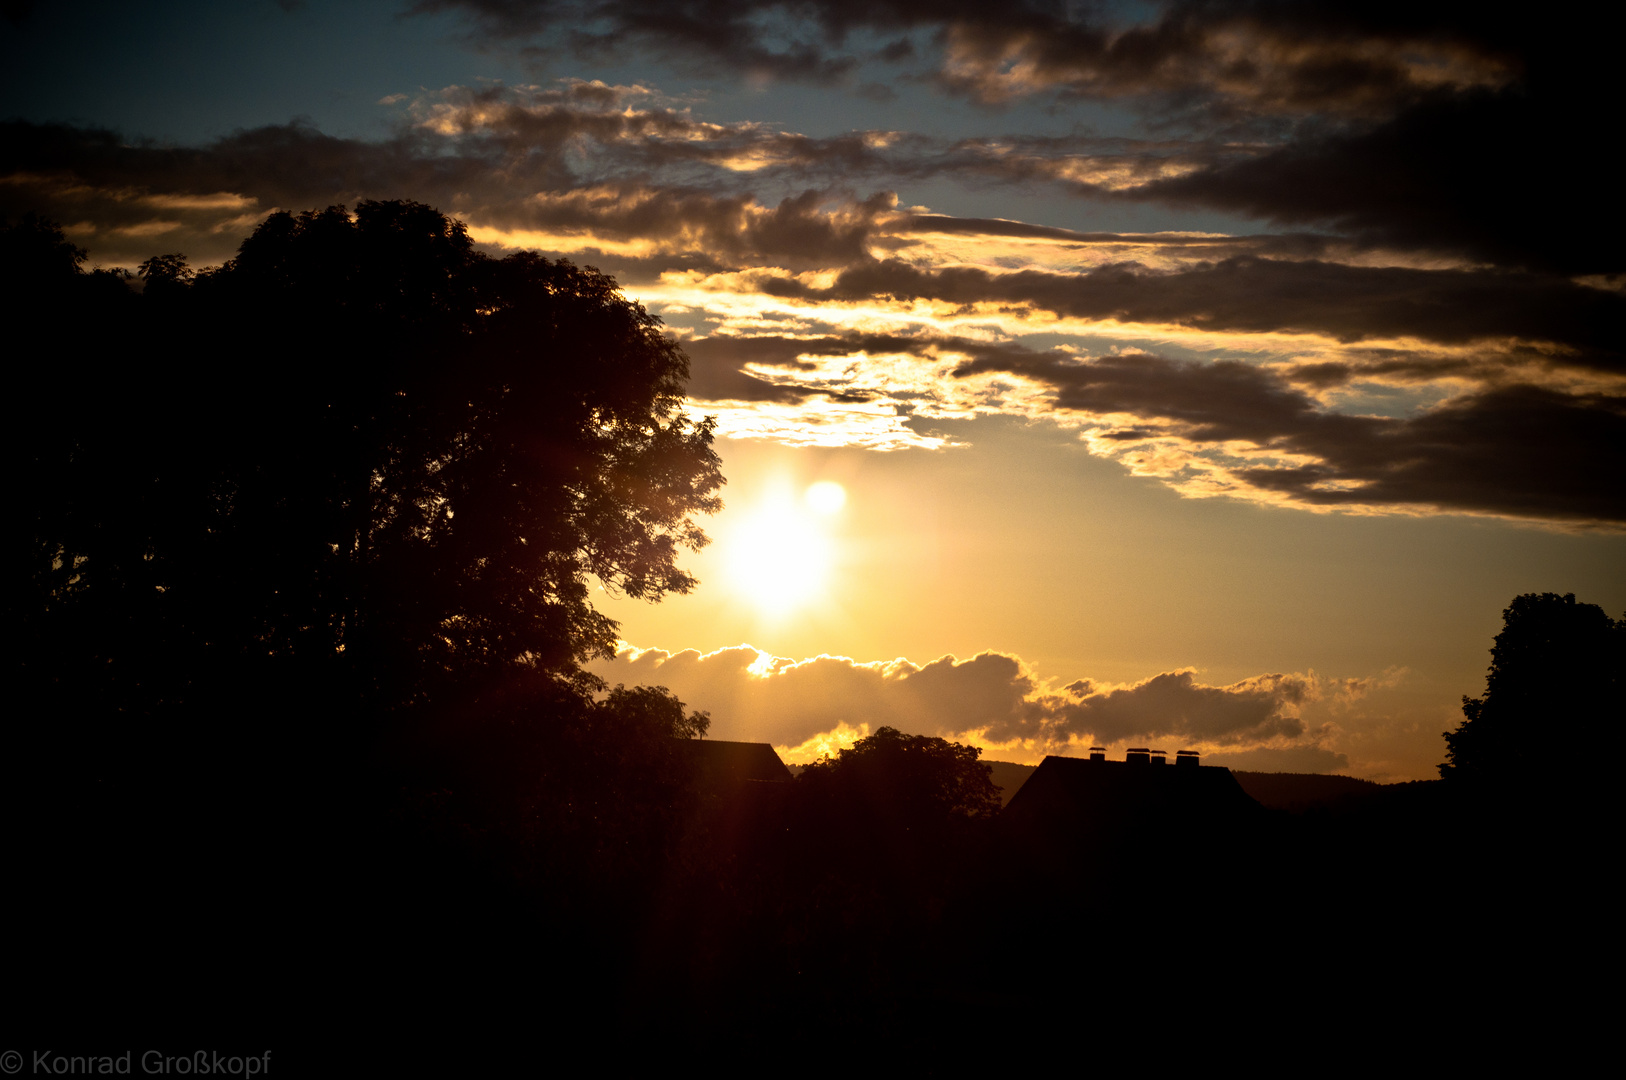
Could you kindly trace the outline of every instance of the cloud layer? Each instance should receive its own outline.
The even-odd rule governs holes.
[[[1612,182],[1596,131],[1599,102],[1611,100],[1612,34],[1486,7],[1353,3],[1261,3],[1172,0],[1135,17],[1130,9],[1026,0],[1006,4],[755,0],[424,0],[416,10],[462,12],[476,41],[530,55],[663,62],[674,71],[723,70],[745,79],[845,85],[873,97],[902,82],[991,105],[1034,100],[1058,109],[1079,101],[1118,102],[1155,119],[1156,127],[1209,147],[1203,163],[1132,185],[1134,196],[1224,206],[1277,222],[1330,224],[1384,243],[1440,246],[1488,258],[1539,263],[1575,273],[1616,272],[1622,226],[1597,219],[1554,228],[1551,206],[1604,206]],[[1243,145],[1256,152],[1222,158],[1213,149]]]
[[[1364,695],[1374,680],[1330,680],[1312,673],[1258,675],[1226,686],[1205,685],[1192,670],[1167,672],[1129,685],[1105,685],[1084,678],[1058,687],[1042,681],[1016,656],[990,651],[962,660],[948,655],[921,665],[902,659],[870,663],[829,655],[800,660],[774,657],[746,645],[706,653],[622,647],[614,661],[597,662],[592,670],[614,683],[665,685],[691,706],[712,712],[712,738],[773,742],[795,760],[819,755],[881,726],[974,742],[998,757],[1035,760],[1047,753],[1080,753],[1095,744],[1117,747],[1136,742],[1170,742],[1169,750],[1189,748],[1235,752],[1264,748],[1300,752],[1318,747],[1328,731],[1308,725],[1301,713],[1314,702],[1348,702]]]
[[[1626,523],[1621,471],[1626,421],[1626,242],[1595,120],[1608,93],[1605,37],[1500,22],[1475,10],[1448,16],[1401,5],[1166,3],[1137,18],[1105,8],[1025,1],[1010,5],[682,0],[435,0],[413,10],[457,12],[476,44],[550,62],[635,61],[676,75],[701,66],[730,78],[798,81],[874,101],[899,92],[1010,109],[1107,103],[1140,119],[1115,133],[988,131],[1004,113],[985,111],[960,135],[868,128],[810,136],[776,124],[705,119],[703,95],[573,78],[390,95],[393,133],[377,140],[335,138],[303,122],[238,131],[205,146],[161,146],[107,130],[14,121],[0,125],[0,211],[52,217],[99,262],[132,266],[154,253],[186,252],[196,265],[223,262],[266,213],[377,198],[415,198],[462,218],[477,240],[497,250],[527,248],[607,268],[679,333],[694,360],[693,410],[718,416],[722,434],[799,444],[930,450],[954,441],[940,423],[1002,413],[1071,427],[1089,449],[1190,496],[1225,496],[1319,511],[1481,514],[1587,529]],[[1251,218],[1257,231],[1125,233],[932,212],[895,194],[922,185],[1108,205],[1154,203]]]
[[[1418,11],[1361,7],[1188,2],[1164,4],[1153,18],[1136,22],[1103,7],[1020,0],[994,8],[974,3],[736,0],[727,4],[709,0],[421,0],[414,11],[461,11],[470,17],[474,34],[490,43],[524,43],[534,50],[572,51],[579,56],[643,54],[678,62],[702,62],[761,76],[826,83],[852,79],[867,62],[927,73],[944,89],[992,103],[1044,93],[1075,97],[1148,98],[1223,115],[1333,113],[1380,116],[1430,93],[1505,85],[1520,72],[1517,52],[1490,35]]]

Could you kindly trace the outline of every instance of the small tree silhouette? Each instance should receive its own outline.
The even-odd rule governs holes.
[[[855,843],[890,835],[893,840],[908,833],[911,847],[953,843],[969,823],[991,819],[999,810],[998,788],[992,783],[990,766],[980,763],[980,749],[934,737],[906,735],[892,727],[884,727],[831,758],[807,766],[798,781],[806,796],[849,821],[848,838]]]
[[[1531,760],[1526,747],[1534,740],[1557,736],[1584,741],[1609,734],[1622,709],[1622,679],[1626,672],[1626,619],[1612,620],[1596,605],[1577,603],[1573,594],[1543,593],[1518,595],[1504,612],[1504,627],[1495,640],[1484,696],[1463,699],[1464,722],[1454,731],[1444,733],[1448,760],[1439,767],[1443,778],[1454,781],[1507,779]]]

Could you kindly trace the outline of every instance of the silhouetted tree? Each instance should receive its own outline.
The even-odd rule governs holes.
[[[1447,760],[1439,769],[1445,780],[1502,780],[1529,775],[1538,755],[1552,752],[1546,744],[1556,739],[1587,745],[1612,738],[1623,707],[1623,681],[1626,677],[1626,619],[1612,620],[1596,605],[1578,604],[1573,594],[1520,594],[1503,613],[1504,627],[1495,640],[1484,696],[1463,699],[1464,722],[1454,731],[1445,733]]]
[[[139,265],[137,275],[148,289],[187,285],[191,283],[195,276],[184,254],[173,253],[165,255],[152,256]]]
[[[673,791],[661,769],[672,736],[699,732],[705,721],[656,690],[605,690],[581,665],[613,651],[616,627],[588,602],[594,584],[650,600],[694,586],[676,557],[707,542],[696,518],[721,506],[711,424],[684,417],[685,356],[649,314],[597,271],[522,253],[498,260],[475,250],[463,225],[417,203],[373,202],[268,218],[224,268],[192,274],[177,254],[148,260],[139,292],[119,275],[83,271],[84,253],[34,218],[0,229],[0,299],[13,350],[4,439],[18,475],[5,527],[6,617],[21,639],[5,658],[15,696],[0,755],[5,791],[28,810],[20,866],[56,884],[36,897],[41,919],[97,924],[92,906],[111,880],[153,925],[140,939],[197,940],[276,920],[277,891],[321,879],[386,932],[382,910],[412,892],[354,857],[358,849],[443,884],[458,877],[425,851],[485,852],[507,876],[553,829],[578,830],[537,857],[566,889],[568,854],[590,847],[615,864],[605,882],[659,846],[659,823],[642,813]],[[444,895],[412,878],[424,901],[400,926],[423,921]],[[230,895],[203,920],[177,893]]]
[[[613,650],[615,625],[590,607],[589,580],[650,600],[694,585],[675,557],[706,542],[694,517],[717,509],[721,477],[708,422],[693,424],[680,411],[687,361],[655,320],[596,271],[524,254],[496,260],[475,251],[462,225],[416,203],[369,203],[267,219],[224,268],[193,277],[181,255],[156,256],[141,267],[148,291],[139,304],[91,304],[75,279],[82,254],[35,221],[7,231],[7,255],[47,262],[82,340],[24,377],[29,410],[11,434],[34,461],[36,485],[25,506],[31,615],[51,612],[39,649],[23,661],[37,687],[66,688],[94,668],[99,708],[143,712],[240,695],[244,681],[329,695],[384,710],[492,684],[507,672],[541,671],[591,689],[577,665]]]
[[[981,820],[991,818],[1000,808],[998,792],[991,779],[991,768],[978,760],[982,750],[935,737],[907,735],[892,727],[883,727],[840,752],[835,759],[825,758],[804,768],[799,783],[810,789],[828,789],[880,820],[901,822],[907,826],[936,822]]]
[[[88,251],[69,242],[58,226],[30,212],[17,221],[0,224],[0,281],[9,296],[15,296],[19,291],[72,280],[81,273],[81,267],[88,257]]]
[[[895,879],[887,888],[940,890],[945,880],[960,872],[979,827],[992,820],[1000,805],[989,767],[978,762],[981,750],[934,737],[906,735],[891,727],[883,727],[838,754],[807,766],[797,778],[797,805],[803,817],[802,832],[823,851],[813,861],[831,866],[842,865],[858,879]]]

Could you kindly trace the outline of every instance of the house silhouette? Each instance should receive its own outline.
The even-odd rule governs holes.
[[[1173,766],[1166,765],[1166,752],[1137,748],[1129,750],[1124,761],[1109,761],[1097,747],[1088,759],[1047,756],[1002,811],[1000,824],[1003,840],[1015,853],[1060,869],[1097,856],[1135,854],[1139,862],[1160,858],[1179,859],[1198,846],[1210,848],[1256,825],[1265,811],[1245,793],[1228,768],[1201,765],[1196,754],[1182,750]]]
[[[737,786],[752,782],[788,782],[794,778],[771,744],[699,739],[678,740],[691,769],[694,782],[702,792],[721,794]]]

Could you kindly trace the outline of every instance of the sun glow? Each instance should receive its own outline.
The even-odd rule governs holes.
[[[831,481],[821,481],[810,486],[804,494],[804,502],[819,514],[828,515],[837,513],[844,507],[847,497],[845,489],[838,483]]]
[[[734,588],[766,616],[781,617],[823,599],[835,561],[835,544],[828,526],[845,505],[847,492],[837,483],[824,481],[807,488],[798,500],[787,490],[776,491],[731,530],[727,540],[727,559]]]

